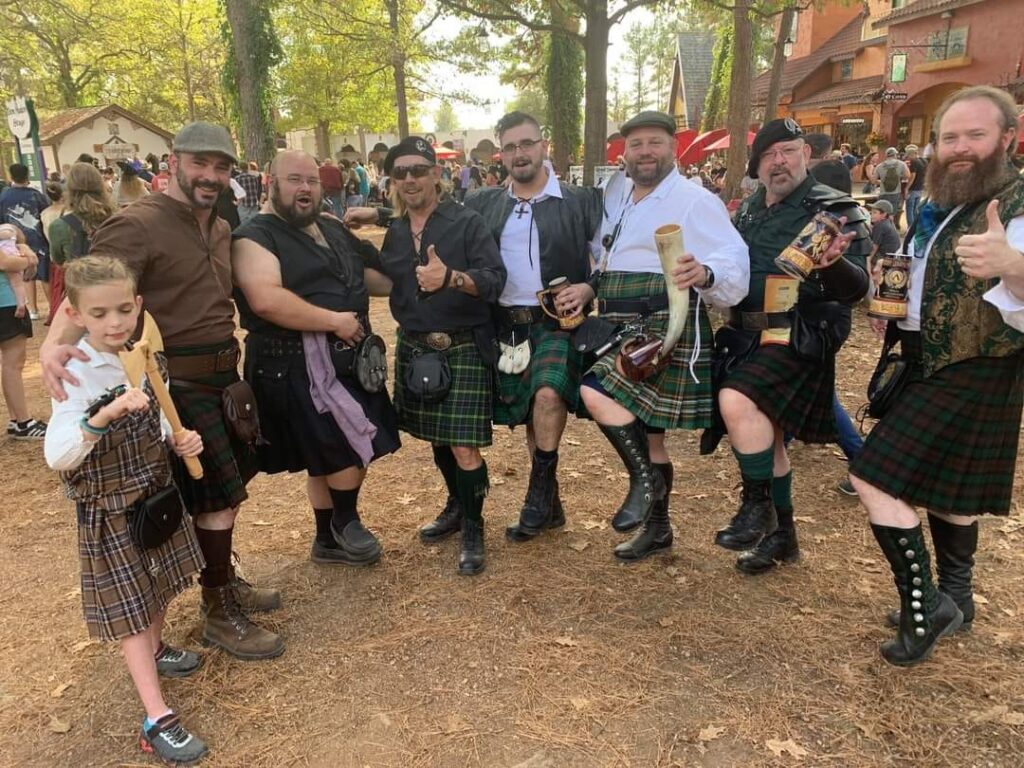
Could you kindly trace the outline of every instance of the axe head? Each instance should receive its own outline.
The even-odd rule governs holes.
[[[146,342],[148,345],[149,354],[161,352],[165,349],[160,331],[155,321],[149,312],[145,311],[143,314],[144,320],[139,343]]]
[[[131,350],[122,350],[118,354],[124,368],[129,383],[134,387],[139,387],[143,376],[148,366],[150,354],[148,342],[141,341],[134,344]]]

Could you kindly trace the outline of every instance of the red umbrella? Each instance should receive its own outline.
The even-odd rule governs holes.
[[[452,159],[461,157],[463,153],[460,151],[448,148],[442,145],[438,146],[434,145],[435,154],[437,159]]]
[[[702,154],[708,154],[712,152],[728,149],[730,145],[730,137],[727,133],[726,135],[714,142],[702,148]],[[748,131],[747,140],[747,147],[751,146],[756,136],[755,132]]]
[[[679,153],[677,159],[685,163],[695,163],[701,161],[701,150],[707,145],[716,141],[727,134],[726,129],[716,129],[701,134],[694,139],[687,148]]]
[[[677,157],[683,153],[697,136],[699,131],[692,129],[679,130],[675,135],[676,147],[676,153]]]
[[[624,154],[625,146],[625,139],[620,137],[608,142],[606,152],[606,158],[608,163],[613,164],[617,162],[619,157]]]

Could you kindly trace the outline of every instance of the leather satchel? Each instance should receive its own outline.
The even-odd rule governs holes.
[[[900,337],[895,322],[889,322],[886,329],[885,339],[879,360],[869,382],[867,391],[868,401],[865,412],[868,417],[880,419],[886,415],[907,385],[910,377],[910,362],[904,355],[893,350]]]
[[[434,404],[442,402],[446,399],[451,385],[451,372],[449,363],[446,355],[440,352],[424,352],[413,357],[408,366],[405,377],[404,386],[409,397],[424,404]]]
[[[141,549],[145,550],[157,548],[165,543],[173,536],[180,526],[184,511],[184,503],[176,486],[173,483],[160,491],[135,503],[128,513],[130,535],[134,543]]]
[[[255,395],[249,383],[244,380],[239,380],[222,389],[221,393],[222,407],[222,412],[226,422],[236,438],[245,445],[256,445],[262,441],[260,429]]]

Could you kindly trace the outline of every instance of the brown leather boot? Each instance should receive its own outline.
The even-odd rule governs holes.
[[[247,613],[272,611],[280,608],[282,603],[280,590],[256,587],[234,570],[229,583],[235,590],[238,602],[242,610]]]
[[[240,659],[253,660],[275,658],[285,651],[284,638],[251,622],[239,605],[234,589],[229,585],[216,588],[202,587],[202,597],[207,609],[202,638],[204,644],[215,646]]]

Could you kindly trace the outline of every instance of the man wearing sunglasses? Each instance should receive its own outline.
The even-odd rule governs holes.
[[[573,348],[569,332],[559,329],[558,321],[543,313],[537,294],[556,278],[564,278],[571,286],[563,290],[573,293],[570,315],[588,310],[593,294],[586,282],[591,270],[591,255],[598,249],[601,214],[601,192],[593,188],[574,187],[559,182],[547,160],[548,142],[542,138],[538,121],[524,112],[512,112],[500,118],[496,130],[504,166],[512,177],[508,187],[484,188],[466,197],[466,206],[481,213],[499,247],[508,277],[496,311],[499,343],[510,364],[499,366],[499,388],[493,422],[514,427],[525,423],[532,465],[527,493],[517,523],[506,528],[507,539],[518,542],[530,541],[546,529],[563,525],[565,520],[556,477],[558,450],[568,413],[577,411],[583,356]],[[517,349],[520,362],[513,361]]]

